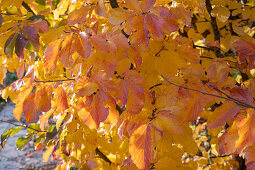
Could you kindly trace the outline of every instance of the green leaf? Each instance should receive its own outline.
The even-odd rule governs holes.
[[[40,125],[36,123],[32,123],[29,125],[29,129],[28,127],[27,131],[29,134],[34,133],[40,132],[41,131],[40,126]]]
[[[23,126],[18,126],[20,127],[14,127],[11,129],[7,129],[1,136],[1,146],[4,150],[4,147],[9,137],[14,135],[20,131],[20,130],[24,128]]]
[[[16,145],[18,149],[19,150],[20,150],[32,139],[33,135],[30,135],[26,137],[21,137],[17,139],[16,144]]]

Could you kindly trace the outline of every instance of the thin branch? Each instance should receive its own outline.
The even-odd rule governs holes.
[[[110,4],[112,8],[119,8],[119,6],[117,2],[117,0],[110,0]]]
[[[163,45],[159,51],[154,55],[157,57],[158,57],[161,52],[161,51],[166,50],[167,50],[164,45]]]
[[[180,85],[173,83],[168,80],[162,75],[161,76],[162,78],[170,84],[178,87],[192,91],[194,91],[200,93],[204,95],[207,95],[216,97],[221,98],[226,100],[231,101],[237,104],[238,105],[249,108],[251,108],[255,109],[255,107],[254,107],[243,102],[238,100],[231,97],[231,98],[221,96],[212,94],[210,93],[203,92],[195,89],[190,88]]]
[[[213,31],[214,36],[214,40],[219,42],[220,44],[220,32],[217,25],[216,17],[214,17],[211,15],[212,9],[211,3],[210,0],[206,0],[206,8],[208,12],[210,17],[210,21]],[[218,58],[222,58],[223,57],[220,52],[220,48],[214,48],[214,52],[215,54]]]
[[[38,80],[34,80],[34,82],[40,82],[44,83],[57,82],[70,81],[74,81],[77,79],[73,79],[67,78],[69,79],[59,80],[48,80],[42,81]]]
[[[98,148],[98,146],[95,151],[96,151],[96,154],[106,162],[110,164],[111,166],[111,162],[112,163],[110,159],[101,152]]]
[[[39,132],[47,132],[45,131],[44,131],[32,128],[26,125],[21,125],[23,124],[19,125],[5,120],[0,120],[0,122],[5,123],[6,123],[16,126],[21,126],[25,128],[33,130]]]
[[[210,17],[210,21],[213,31],[214,35],[214,39],[215,41],[219,41],[220,43],[220,32],[219,32],[216,20],[216,17],[214,17],[211,15],[212,9],[211,3],[210,0],[206,0],[206,8],[208,12]]]
[[[246,105],[246,107],[252,108],[252,106],[248,104],[234,98],[230,96],[224,92],[214,86],[209,83],[207,84],[215,90],[221,93],[226,96],[226,97],[235,101],[244,105]]]
[[[33,13],[31,14],[36,15],[32,9],[30,8],[28,4],[23,1],[22,4],[22,5],[27,11]]]
[[[158,84],[152,86],[148,89],[150,90],[158,86],[163,85],[162,83],[158,83]]]

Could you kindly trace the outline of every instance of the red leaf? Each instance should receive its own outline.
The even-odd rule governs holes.
[[[248,89],[240,87],[235,87],[231,89],[230,92],[230,96],[233,97],[233,98],[243,102],[247,104],[251,104],[252,100],[253,102],[253,97],[251,93],[250,93]]]
[[[163,32],[162,25],[163,27],[163,22],[161,18],[153,14],[149,14],[145,15],[145,23],[147,27],[151,34],[156,36],[160,38],[163,37]]]
[[[34,47],[36,51],[39,51],[40,47],[39,38],[38,31],[40,30],[36,27],[32,26],[24,26],[23,29],[22,29],[25,36],[31,43]]]
[[[236,41],[233,45],[234,49],[238,52],[239,52],[239,60],[240,64],[242,64],[246,62],[247,61],[248,61],[249,69],[255,68],[254,64],[255,58],[255,52],[254,54],[255,48],[255,41],[253,40],[247,41],[240,39]]]
[[[24,59],[23,51],[25,46],[26,46],[26,45],[28,41],[29,40],[26,40],[23,34],[18,34],[17,38],[16,39],[15,48],[15,52],[18,57]]]
[[[34,23],[30,23],[29,26],[32,26],[37,28],[40,32],[44,32],[48,31],[48,23],[44,20],[37,22],[35,21]],[[42,18],[38,19],[41,20],[41,19]]]
[[[149,125],[147,123],[146,125],[142,125],[134,131],[130,137],[129,146],[129,152],[133,161],[137,166],[138,168],[143,169],[149,169],[152,156],[152,147],[151,130]]]

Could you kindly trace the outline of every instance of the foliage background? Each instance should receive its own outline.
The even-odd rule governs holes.
[[[255,4],[254,0],[187,0],[183,1],[147,0],[112,0],[108,1],[100,0],[19,0],[13,1],[1,0],[0,27],[0,64],[0,81],[2,85],[7,72],[16,73],[18,80],[1,89],[1,97],[6,100],[10,98],[16,105],[13,113],[16,119],[20,121],[22,113],[29,123],[6,131],[1,137],[2,148],[8,138],[23,128],[27,128],[27,135],[18,139],[16,145],[21,150],[28,141],[34,140],[37,150],[47,148],[43,156],[44,162],[50,159],[59,159],[58,170],[73,167],[84,169],[170,169],[229,169],[235,167],[253,169],[255,160],[254,147],[255,138],[254,134],[254,75],[255,45],[254,36]]]

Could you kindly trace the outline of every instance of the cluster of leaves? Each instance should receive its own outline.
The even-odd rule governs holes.
[[[53,159],[61,160],[57,168],[63,169],[73,167],[84,169],[100,168],[145,169],[195,169],[199,167],[211,168],[215,167],[228,168],[237,164],[231,162],[230,155],[239,155],[245,159],[247,168],[255,169],[255,139],[254,132],[255,108],[254,104],[255,90],[255,42],[254,37],[255,5],[253,0],[167,0],[112,0],[108,1],[100,0],[18,0],[12,1],[2,0],[0,18],[0,64],[0,83],[2,83],[8,71],[17,73],[18,80],[1,90],[1,96],[5,99],[10,98],[16,105],[13,112],[16,119],[20,120],[23,112],[27,122],[39,121],[39,125],[34,123],[27,127],[29,132],[27,136],[16,141],[19,148],[32,138],[36,141],[37,149],[47,148],[44,154],[44,162],[53,154]],[[206,131],[211,137],[204,135],[194,140],[192,129],[188,126],[195,120],[207,120]],[[1,144],[20,129],[14,128],[2,135]],[[192,159],[196,155],[200,155],[200,159],[193,159],[193,164],[180,158],[185,154]]]

